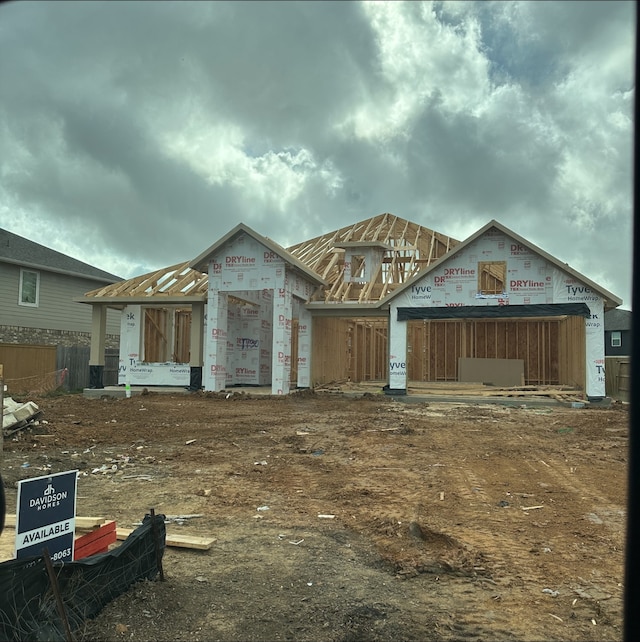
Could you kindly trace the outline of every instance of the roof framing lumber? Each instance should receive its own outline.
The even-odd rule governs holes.
[[[327,283],[321,298],[327,303],[374,303],[381,300],[420,271],[438,259],[459,241],[391,214],[384,213],[286,248],[302,270],[310,270]],[[76,300],[87,303],[97,303],[120,307],[129,304],[152,304],[160,301],[165,304],[186,304],[207,300],[208,274],[192,267],[196,261],[187,261],[91,291]],[[372,279],[367,283],[344,280],[345,248],[377,248],[383,252],[382,260],[372,267]]]
[[[380,300],[416,274],[446,253],[447,249],[458,244],[457,240],[388,213],[385,213],[287,248],[290,253],[318,273],[330,283],[325,292],[326,303],[345,302],[371,302]],[[342,243],[356,243],[378,247],[381,243],[387,245],[381,264],[374,267],[372,280],[366,285],[344,281],[344,254],[338,250]]]

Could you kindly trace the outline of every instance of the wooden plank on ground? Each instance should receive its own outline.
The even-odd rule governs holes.
[[[200,550],[209,550],[213,544],[218,540],[211,537],[207,538],[203,537],[180,534],[180,535],[166,532],[165,542],[167,546]],[[133,531],[133,529],[128,529],[118,528],[116,532],[118,540],[125,540]]]
[[[105,517],[76,517],[75,522],[76,530],[89,530],[100,527],[107,521]],[[5,526],[15,528],[16,524],[16,514],[6,514]]]

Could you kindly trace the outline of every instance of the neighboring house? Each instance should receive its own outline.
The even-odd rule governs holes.
[[[605,356],[631,356],[631,342],[632,312],[624,309],[614,309],[606,312],[604,318],[605,342]]]
[[[99,269],[1,228],[0,229],[0,362],[4,363],[5,381],[15,389],[24,383],[28,389],[35,389],[35,380],[56,370],[67,368],[72,371],[64,384],[71,387],[85,387],[88,370],[88,351],[91,345],[92,321],[91,310],[73,300],[88,290],[119,281],[120,277]],[[104,329],[104,347],[117,349],[119,345],[120,324],[119,311],[110,311]],[[79,363],[83,358],[86,365]]]
[[[623,301],[494,220],[462,242],[389,214],[383,214],[285,249],[241,223],[193,260],[93,291],[76,300],[92,305],[95,328],[110,308],[123,309],[120,354],[120,382],[141,385],[186,385],[216,392],[233,385],[271,385],[273,394],[287,394],[291,386],[304,387],[332,381],[386,380],[388,394],[406,394],[408,381],[478,381],[495,383],[503,376],[527,385],[571,385],[593,397],[604,396],[604,312],[619,306]],[[92,336],[92,379],[99,388],[104,361],[100,359],[102,334]],[[473,365],[472,380],[461,370]]]

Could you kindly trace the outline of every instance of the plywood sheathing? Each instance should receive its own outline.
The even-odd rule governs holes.
[[[371,302],[380,300],[459,243],[454,239],[391,214],[385,213],[287,248],[290,253],[330,283],[325,292],[325,302]],[[345,282],[343,277],[344,251],[340,244],[353,242],[376,244],[382,243],[389,246],[380,265],[376,266],[371,280],[367,283]]]

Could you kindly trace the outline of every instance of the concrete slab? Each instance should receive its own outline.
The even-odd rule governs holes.
[[[153,386],[131,386],[131,393],[132,397],[150,393],[157,394],[196,394],[201,391],[192,391],[186,387],[178,386]],[[126,398],[125,386],[105,386],[104,388],[98,389],[85,388],[83,391],[83,396],[96,399],[107,398]],[[247,386],[249,387],[233,387],[225,390],[224,392],[234,394],[271,395],[271,385],[260,387]]]
[[[366,394],[379,394],[381,399],[392,400],[401,403],[457,403],[479,405],[491,404],[512,407],[530,408],[537,407],[572,407],[571,402],[560,401],[549,397],[542,397],[485,396],[457,394],[425,394],[418,392],[411,392],[407,395],[396,395],[390,396],[384,395],[382,388],[372,387],[368,390],[348,391],[342,391],[326,394],[335,394],[341,397],[359,398]],[[131,386],[132,397],[148,393],[161,394],[196,394],[187,388],[178,386]],[[109,386],[101,389],[84,389],[83,395],[88,398],[126,398],[124,386]],[[223,393],[271,396],[271,386],[247,386],[224,389]],[[599,403],[584,402],[584,409],[599,407],[608,407],[611,400],[607,398]]]
[[[131,393],[132,397],[153,392],[153,393],[170,394],[192,394],[188,388],[177,386],[131,386]],[[98,389],[85,388],[83,391],[83,396],[94,399],[111,398],[126,398],[126,392],[124,386],[108,386]]]

